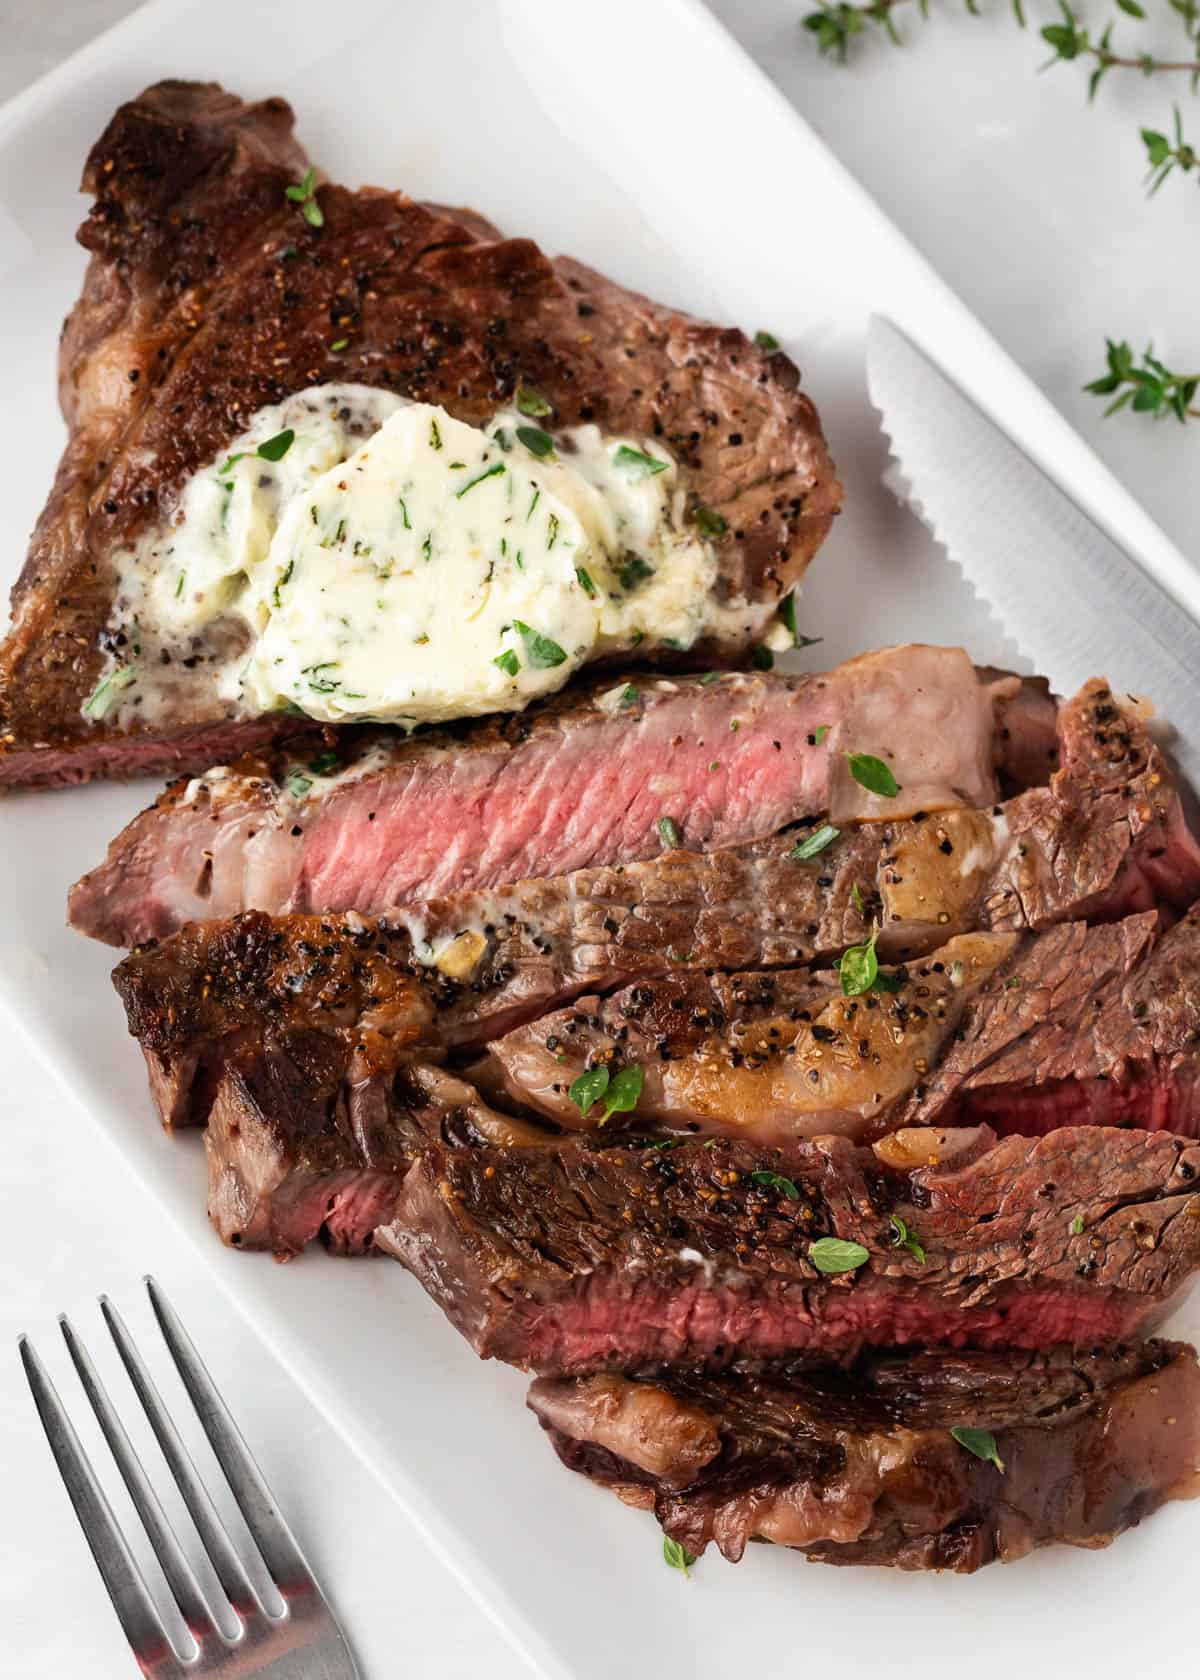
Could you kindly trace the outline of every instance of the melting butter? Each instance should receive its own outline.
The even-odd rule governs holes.
[[[667,646],[684,650],[746,605],[716,602],[717,553],[687,514],[676,461],[657,440],[606,435],[593,424],[547,432],[513,409],[500,412],[482,428],[455,419],[442,409],[359,385],[313,387],[263,410],[220,457],[188,480],[173,520],[118,557],[118,618],[134,628],[84,709],[93,717],[137,707],[149,718],[181,688],[180,666],[202,673],[231,715],[253,715],[288,706],[327,723],[374,719],[407,725],[519,708],[561,687],[581,664],[602,654]]]

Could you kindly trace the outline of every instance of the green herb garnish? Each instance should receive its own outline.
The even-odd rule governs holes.
[[[878,962],[875,947],[879,929],[875,927],[868,942],[862,945],[850,947],[843,954],[838,965],[842,994],[851,997],[860,996],[871,990],[878,977]]]
[[[827,823],[817,828],[801,842],[796,845],[788,855],[792,860],[805,861],[815,857],[827,848],[840,835],[840,830],[832,825]]]
[[[852,886],[850,894],[851,903],[860,917],[865,919],[866,912],[860,888],[856,881]]]
[[[532,426],[521,426],[516,429],[517,439],[538,458],[545,459],[552,457],[554,452],[554,441],[550,434],[540,428]]]
[[[780,347],[778,339],[768,331],[759,329],[754,336],[754,342],[760,348],[772,352],[777,351]]]
[[[754,668],[765,671],[771,670],[774,665],[774,655],[771,649],[763,644],[756,644],[751,650],[751,662]]]
[[[640,583],[653,576],[654,571],[645,560],[634,554],[618,570],[618,579],[623,590],[630,592]]]
[[[925,1252],[921,1243],[914,1233],[910,1232],[904,1220],[896,1215],[891,1215],[890,1220],[895,1245],[905,1249],[912,1254],[921,1264],[925,1264]]]
[[[319,753],[310,761],[308,768],[315,776],[327,776],[338,770],[341,762],[339,753],[336,749],[328,748]]]
[[[321,228],[324,224],[324,216],[316,197],[316,175],[315,168],[309,167],[299,183],[288,185],[285,189],[285,194],[288,199],[297,204],[306,222],[313,228]]]
[[[517,677],[520,668],[518,657],[514,650],[507,649],[493,658],[492,663],[498,667],[510,677]]]
[[[828,1275],[836,1275],[856,1270],[870,1260],[869,1251],[859,1243],[830,1237],[825,1237],[811,1243],[808,1250],[809,1258],[818,1271]]]
[[[340,686],[340,680],[330,679],[324,677],[319,674],[326,670],[339,667],[340,662],[331,661],[317,663],[303,669],[302,673],[308,677],[309,686],[317,692],[324,693],[332,692]]]
[[[657,819],[656,827],[664,846],[669,849],[677,849],[680,845],[680,837],[678,828],[674,820],[669,816],[664,815]]]
[[[330,350],[335,353],[342,351],[348,347],[349,340],[344,337],[330,343]]]
[[[682,1573],[688,1579],[688,1568],[696,1563],[697,1558],[683,1547],[680,1543],[669,1537],[665,1537],[663,1541],[663,1557],[668,1566]]]
[[[553,413],[552,406],[542,393],[532,386],[519,385],[516,396],[516,407],[520,413],[533,418],[547,417]]]
[[[573,1081],[568,1090],[568,1098],[579,1109],[581,1116],[585,1117],[596,1102],[602,1098],[607,1090],[610,1082],[610,1072],[608,1066],[603,1064],[586,1070]]]
[[[851,775],[861,786],[880,797],[895,797],[901,789],[890,767],[879,758],[869,754],[859,753],[847,753],[846,758]]]
[[[715,671],[711,671],[704,674],[699,680],[701,686],[712,686],[720,681],[721,674]]]
[[[1074,1218],[1071,1223],[1070,1229],[1073,1235],[1079,1235],[1083,1233],[1084,1229],[1084,1222],[1082,1214],[1077,1214]]]
[[[1146,148],[1149,171],[1147,179],[1149,197],[1155,194],[1173,170],[1177,169],[1185,174],[1200,166],[1200,153],[1184,139],[1180,112],[1177,104],[1174,109],[1174,144],[1165,134],[1147,129],[1141,129],[1141,138]],[[1200,39],[1200,16],[1196,17],[1196,28]]]
[[[497,475],[502,474],[506,471],[505,464],[497,462],[485,469],[469,480],[455,493],[456,499],[460,499],[478,484]]]
[[[707,506],[701,505],[695,511],[695,523],[704,535],[713,538],[724,535],[728,528],[727,522],[723,516],[715,510]]]
[[[565,650],[551,638],[533,629],[527,624],[515,619],[512,624],[524,641],[530,665],[538,669],[553,668],[565,662],[567,658]]]
[[[135,672],[131,666],[119,667],[99,682],[82,707],[83,714],[89,718],[97,721],[103,719],[116,703],[120,692],[135,682]]]
[[[288,793],[295,799],[301,799],[311,788],[313,784],[311,778],[298,771],[292,771],[286,779],[285,786]]]
[[[596,1102],[603,1101],[604,1107],[598,1124],[603,1127],[614,1112],[629,1112],[634,1109],[643,1087],[644,1079],[643,1070],[637,1066],[624,1067],[614,1078],[606,1064],[586,1070],[569,1087],[568,1096],[585,1118]]]
[[[1090,394],[1105,396],[1117,393],[1105,411],[1105,418],[1129,405],[1133,412],[1148,413],[1158,418],[1172,415],[1180,421],[1200,417],[1200,409],[1193,406],[1200,383],[1200,374],[1181,374],[1170,371],[1153,354],[1152,346],[1144,352],[1140,366],[1136,364],[1129,343],[1107,340],[1108,371],[1102,377],[1087,384],[1083,389]]]
[[[613,463],[637,481],[662,473],[666,470],[669,463],[640,450],[621,443],[613,453]]]
[[[407,530],[411,530],[411,525],[407,508],[405,497],[398,497],[397,499],[402,514],[403,528]]]
[[[640,699],[639,691],[633,684],[627,684],[622,688],[619,698],[619,704],[622,709],[629,708],[637,705]]]
[[[633,1111],[642,1092],[644,1081],[644,1072],[640,1066],[626,1066],[610,1082],[604,1095],[604,1110],[599,1123],[604,1126],[613,1113]]]
[[[582,567],[575,567],[576,577],[581,587],[589,598],[595,598],[598,593],[594,582],[586,568]]]
[[[823,743],[829,732],[831,726],[827,725],[820,725],[813,731],[812,741],[814,745],[819,746]]]
[[[432,418],[430,426],[430,444],[432,449],[439,452],[443,447],[440,431],[436,418]]]
[[[287,428],[259,444],[256,450],[257,456],[270,462],[277,462],[285,456],[294,441],[295,433],[292,428]]]
[[[980,1459],[993,1464],[1003,1474],[1006,1467],[999,1456],[995,1437],[990,1431],[964,1426],[954,1426],[950,1431],[952,1438],[969,1452]]]
[[[763,1170],[757,1170],[750,1173],[750,1179],[753,1184],[762,1188],[774,1188],[779,1190],[784,1194],[793,1198],[800,1198],[800,1192],[794,1181],[773,1171]]]
[[[820,643],[824,638],[806,636],[798,631],[796,615],[796,592],[792,591],[781,603],[777,611],[777,616],[789,631],[792,637],[793,646],[799,650]]]

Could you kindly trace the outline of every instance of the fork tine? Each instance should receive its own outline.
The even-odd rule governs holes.
[[[185,1624],[198,1645],[216,1632],[215,1621],[202,1597],[193,1572],[86,1349],[65,1313],[59,1320],[62,1333],[85,1392]]]
[[[20,1336],[18,1344],[24,1371],[51,1449],[80,1524],[124,1632],[145,1673],[166,1679],[186,1674],[161,1625],[143,1577],[50,1378],[26,1336]]]
[[[260,1610],[247,1577],[222,1522],[184,1444],[125,1325],[106,1295],[98,1300],[105,1321],[173,1477],[179,1489],[218,1580],[236,1614],[244,1622]]]
[[[276,1586],[284,1593],[306,1590],[319,1595],[319,1591],[303,1556],[239,1430],[184,1327],[155,1280],[150,1276],[144,1280],[163,1336],[239,1508]]]

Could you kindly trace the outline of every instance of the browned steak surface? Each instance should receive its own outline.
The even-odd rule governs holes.
[[[307,162],[292,135],[292,111],[281,98],[249,104],[212,84],[160,82],[119,109],[89,155],[82,184],[95,200],[79,236],[92,255],[83,292],[64,333],[59,381],[70,438],[13,598],[14,625],[0,655],[0,781],[35,784],[208,765],[230,752],[230,713],[200,688],[180,685],[177,717],[119,731],[80,715],[102,664],[101,640],[114,591],[113,551],[171,513],[182,485],[262,408],[308,386],[346,378],[445,406],[454,416],[478,423],[511,398],[520,379],[537,384],[565,426],[583,421],[663,439],[678,459],[690,504],[710,507],[728,527],[719,540],[721,595],[754,603],[742,630],[691,651],[700,662],[738,657],[803,572],[835,515],[840,494],[815,412],[788,357],[653,303],[566,259],[553,263],[530,240],[501,238],[480,220],[444,213],[391,191],[320,186],[323,226],[313,229],[285,194]],[[246,746],[262,740],[262,726],[246,731]]]
[[[1168,1129],[1186,1137],[1200,1135],[1200,1084],[1196,1050],[1200,1008],[1200,904],[1145,951],[1146,917],[1134,917],[1112,927],[1086,931],[1076,924],[1055,930],[1039,941],[1037,955],[1013,969],[1013,980],[970,1008],[947,1054],[913,1092],[903,1112],[904,1122],[986,1120],[1001,1130],[1035,1134],[1066,1125],[1105,1124]]]
[[[900,1132],[869,1149],[829,1136],[771,1151],[722,1140],[607,1144],[581,1140],[519,1149],[430,1142],[404,1177],[391,1221],[375,1231],[375,1244],[403,1261],[479,1354],[560,1376],[668,1364],[721,1366],[739,1359],[771,1360],[798,1354],[845,1360],[865,1346],[925,1345],[1040,1348],[1061,1342],[1083,1347],[1140,1336],[1162,1320],[1200,1262],[1200,1148],[1166,1134],[1089,1128],[998,1140],[986,1128]]]
[[[652,1510],[666,1533],[697,1557],[712,1543],[733,1562],[753,1538],[793,1547],[823,1561],[971,1572],[992,1561],[1012,1561],[1047,1543],[1102,1546],[1166,1502],[1200,1492],[1200,1368],[1191,1347],[1155,1341],[1092,1351],[884,1353],[865,1356],[850,1372],[822,1367],[711,1376],[673,1369],[638,1380],[612,1374],[534,1381],[527,1400],[564,1464],[616,1492],[626,1503]],[[996,1459],[976,1457],[951,1433],[954,1429],[986,1432]]]
[[[718,947],[693,949],[693,964],[664,976],[654,960],[624,989],[547,1011],[580,977],[515,931],[504,941],[508,959],[452,976],[418,959],[406,928],[367,918],[266,918],[252,912],[227,923],[201,924],[125,959],[114,975],[131,1030],[146,1054],[159,1107],[167,1124],[204,1123],[214,1078],[229,1059],[300,1034],[341,1071],[334,1088],[368,1080],[382,1089],[416,1047],[428,1059],[491,1041],[470,1076],[493,1103],[568,1129],[605,1124],[601,1099],[583,1113],[568,1089],[587,1070],[639,1070],[636,1106],[607,1124],[752,1137],[766,1143],[832,1132],[870,1138],[904,1125],[985,1119],[1000,1132],[1039,1132],[1070,1124],[1133,1124],[1195,1136],[1200,1127],[1195,1041],[1200,965],[1200,914],[1193,912],[1163,936],[1153,911],[1094,927],[1072,922],[1035,934],[968,934],[917,960],[881,971],[883,986],[847,997],[832,967],[715,972],[703,960]],[[445,949],[447,958],[475,949],[460,932]],[[614,959],[637,972],[637,948]]]
[[[172,788],[113,841],[106,862],[83,879],[70,896],[73,924],[113,943],[134,943],[171,932],[188,920],[230,915],[241,910],[377,912],[437,895],[653,857],[664,849],[664,821],[690,849],[710,849],[768,837],[787,824],[819,813],[836,822],[991,802],[1007,692],[1015,682],[981,683],[963,650],[914,645],[863,655],[819,676],[736,674],[607,681],[567,693],[526,714],[408,740],[397,734],[363,733],[342,752],[328,742],[233,766]],[[861,786],[848,769],[848,752],[869,753],[890,765],[900,790],[885,800]]]

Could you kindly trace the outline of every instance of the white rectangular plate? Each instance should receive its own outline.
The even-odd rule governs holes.
[[[694,0],[611,0],[603,7],[518,0],[246,6],[242,0],[160,0],[0,112],[0,359],[8,395],[0,410],[5,567],[14,576],[62,446],[53,388],[56,337],[84,269],[71,235],[85,207],[74,191],[85,154],[118,103],[162,75],[213,78],[248,96],[284,93],[297,107],[300,137],[334,178],[404,187],[415,195],[475,205],[503,226],[590,261],[626,283],[705,315],[775,332],[801,363],[845,481],[848,505],[803,597],[802,627],[823,637],[822,664],[868,646],[912,638],[958,641],[992,664],[1020,658],[961,578],[880,486],[885,451],[865,391],[861,339],[871,310],[888,311],[1126,547],[1159,573],[1175,573],[1180,557]],[[663,1566],[654,1524],[561,1470],[522,1405],[523,1378],[475,1359],[398,1266],[309,1255],[286,1268],[223,1250],[205,1224],[203,1163],[194,1139],[171,1144],[158,1131],[108,977],[112,954],[64,930],[64,891],[155,789],[145,785],[14,797],[0,806],[0,996],[76,1102],[97,1120],[130,1163],[128,1199],[111,1217],[134,1221],[142,1194],[161,1197],[223,1285],[525,1654],[531,1672],[604,1680],[614,1675],[834,1673],[899,1664],[929,1680],[1007,1680],[1021,1672],[1127,1676],[1176,1659],[1191,1594],[1197,1511],[1176,1506],[1102,1555],[1060,1550],[965,1581],[804,1567],[796,1556],[757,1547],[736,1570],[709,1555],[688,1584]]]

